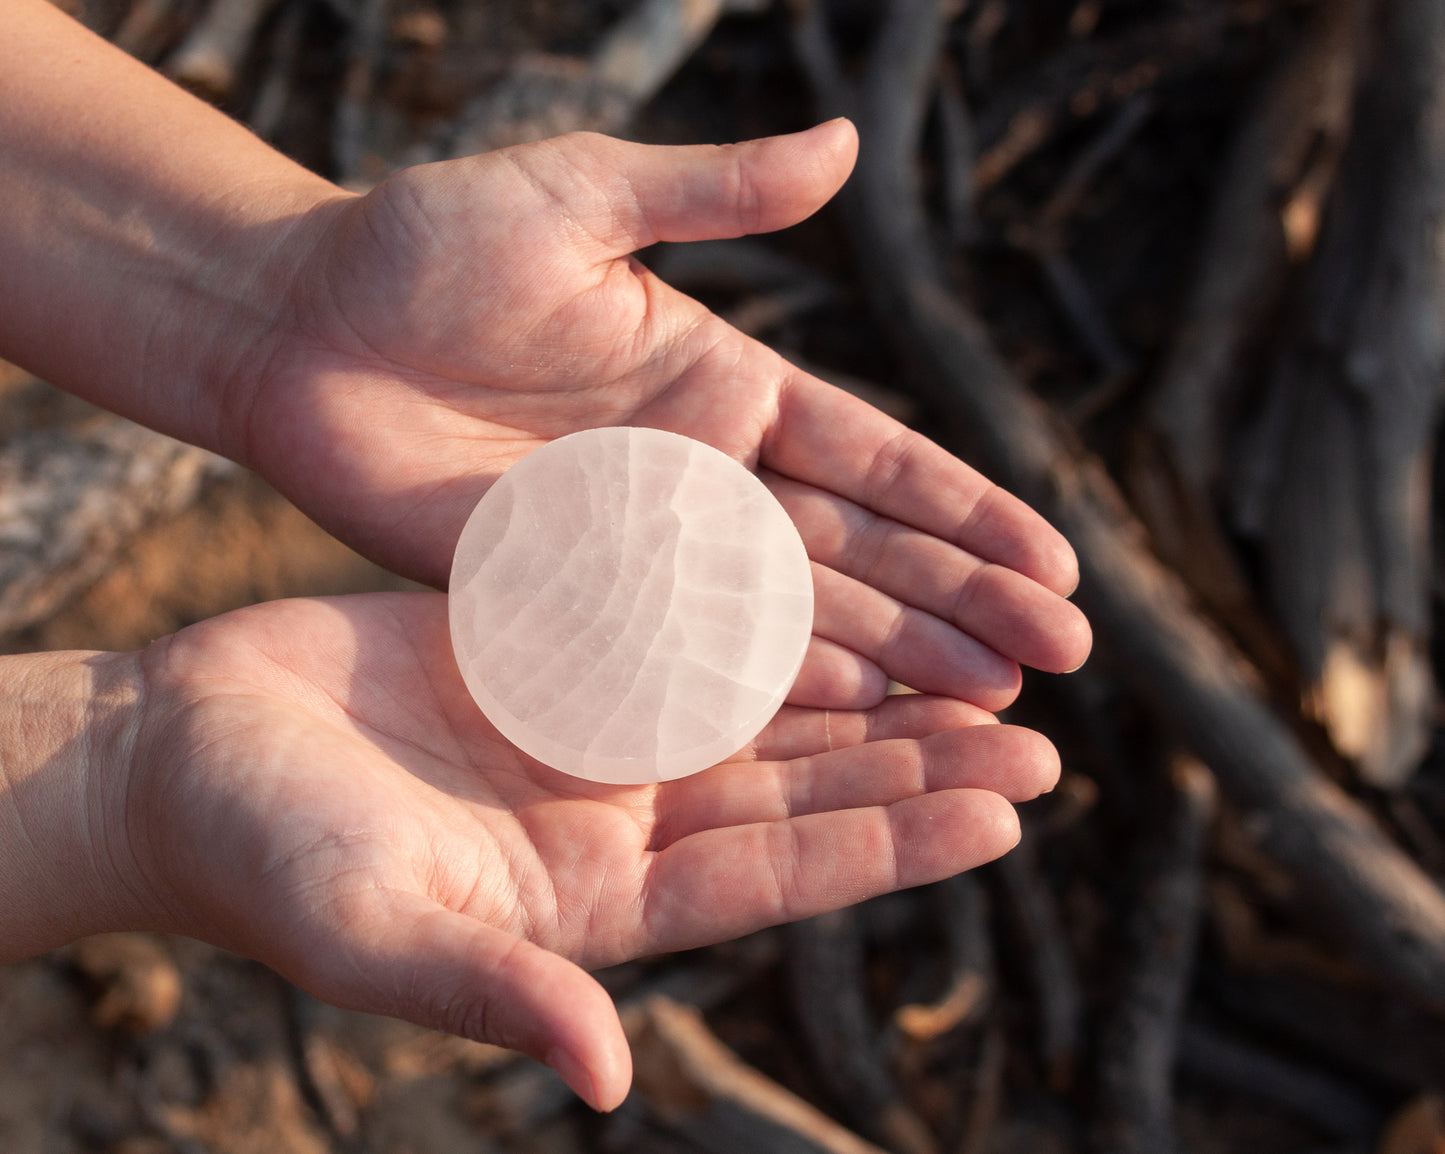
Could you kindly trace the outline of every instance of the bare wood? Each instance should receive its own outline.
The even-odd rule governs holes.
[[[535,55],[523,56],[508,75],[465,110],[451,149],[452,155],[464,155],[578,130],[618,134],[699,46],[727,7],[727,0],[643,0],[606,35],[589,60]]]
[[[1214,809],[1215,786],[1207,770],[1193,759],[1181,758],[1170,771],[1170,795],[1134,872],[1144,889],[1126,927],[1124,971],[1119,994],[1099,1046],[1099,1091],[1092,1147],[1101,1154],[1165,1154],[1177,1148],[1173,1125],[1173,1073],[1181,1018],[1193,963],[1200,916],[1204,842]]]
[[[1360,92],[1356,123],[1316,258],[1310,267],[1304,318],[1271,383],[1288,409],[1257,449],[1263,460],[1280,462],[1261,504],[1269,592],[1302,664],[1308,705],[1369,783],[1397,787],[1413,771],[1429,744],[1436,698],[1429,660],[1429,475],[1445,365],[1445,257],[1436,235],[1445,207],[1445,11],[1424,0],[1381,5],[1381,33],[1373,67]]]
[[[1328,982],[1296,972],[1276,976],[1244,973],[1232,968],[1210,976],[1208,987],[1212,1000],[1234,1019],[1261,1035],[1280,1038],[1294,1049],[1317,1055],[1333,1067],[1400,1094],[1445,1085],[1445,1018],[1424,1014],[1390,988]]]
[[[1226,25],[1225,9],[1210,5],[1138,23],[1117,37],[1075,41],[997,89],[976,118],[975,135],[980,151],[975,181],[981,190],[997,182],[1054,135],[1059,125],[1080,110],[1090,114],[1097,108],[1124,101],[1152,87],[1164,73],[1178,73],[1195,66],[1222,40]]]
[[[74,429],[41,430],[18,435],[0,448],[0,634],[7,634],[45,619],[107,571],[122,548],[143,527],[192,503],[206,476],[234,468],[219,458],[116,417],[99,416]]]
[[[878,1031],[872,1022],[865,996],[864,952],[862,935],[854,909],[844,909],[792,924],[788,928],[788,964],[793,1003],[804,1040],[813,1059],[813,1069],[847,1120],[898,1154],[934,1154],[939,1146],[927,1127],[903,1099],[886,1065]]]
[[[1236,400],[1236,384],[1245,356],[1278,299],[1290,253],[1281,209],[1303,189],[1327,184],[1348,136],[1363,6],[1360,0],[1330,0],[1319,6],[1305,39],[1285,58],[1254,107],[1248,109],[1226,161],[1203,244],[1199,270],[1166,365],[1148,409],[1149,425],[1167,445],[1166,455],[1185,495],[1208,508],[1218,493],[1223,431],[1219,424]],[[1183,548],[1166,553],[1172,562],[1185,555]]]
[[[893,1024],[903,1036],[915,1043],[926,1043],[964,1025],[978,1020],[991,1004],[995,981],[993,944],[988,922],[989,904],[986,891],[974,873],[964,873],[940,882],[931,888],[946,939],[950,973],[943,994],[932,1002],[901,1005],[893,1014]]]
[[[261,24],[277,0],[214,0],[205,15],[193,28],[182,43],[165,62],[164,71],[174,80],[213,99],[224,97],[232,88],[244,57],[249,49]]]
[[[827,107],[854,113],[863,139],[862,160],[842,200],[876,314],[950,421],[956,443],[1057,524],[1079,551],[1082,574],[1079,596],[1119,677],[1163,718],[1217,777],[1236,805],[1250,814],[1263,848],[1294,874],[1316,903],[1324,926],[1350,942],[1364,961],[1399,981],[1416,999],[1439,1005],[1445,996],[1445,895],[1387,838],[1368,813],[1321,773],[1261,693],[1259,676],[1225,637],[1196,611],[1179,579],[1154,558],[1143,531],[1098,463],[1083,454],[1012,377],[977,319],[952,294],[933,261],[913,164],[919,119],[939,30],[938,7],[930,0],[909,0],[890,6],[888,22],[860,88],[845,84],[817,14],[798,25],[799,51]]]
[[[1234,1090],[1289,1110],[1319,1128],[1345,1138],[1363,1139],[1377,1132],[1381,1119],[1373,1106],[1349,1084],[1224,1034],[1197,1021],[1186,1024],[1181,1037],[1180,1066],[1193,1077]]]
[[[175,22],[176,0],[136,0],[127,13],[112,39],[117,46],[139,59],[150,62],[160,47],[168,25]]]
[[[254,132],[263,140],[274,142],[293,94],[293,80],[301,48],[303,24],[308,11],[300,4],[295,2],[282,12],[273,40],[268,47],[266,72],[258,85],[256,98],[247,119]]]
[[[1026,826],[1023,841],[993,867],[1007,896],[1010,914],[1021,935],[1029,966],[1039,1020],[1039,1046],[1049,1087],[1060,1093],[1072,1086],[1082,1041],[1083,1025],[1083,995],[1073,954],[1052,892],[1043,877],[1035,854],[1033,836]]]
[[[701,1148],[719,1154],[750,1154],[764,1150],[781,1154],[884,1154],[879,1148],[852,1133],[738,1057],[713,1034],[698,1011],[656,995],[622,1016],[633,1050],[636,1087],[658,1118]]]
[[[387,32],[387,15],[391,0],[358,0],[355,17],[349,30],[348,57],[339,92],[332,133],[332,152],[341,184],[348,185],[359,177],[366,148],[369,109],[377,63]]]
[[[1313,228],[1348,135],[1362,22],[1367,6],[1362,0],[1329,0],[1317,10],[1301,43],[1285,58],[1245,116],[1224,168],[1202,248],[1199,273],[1134,449],[1128,472],[1129,490],[1164,559],[1177,568],[1210,609],[1272,677],[1287,683],[1295,674],[1276,627],[1266,621],[1221,525],[1226,426],[1239,418],[1242,387],[1286,283],[1288,266],[1313,246]]]

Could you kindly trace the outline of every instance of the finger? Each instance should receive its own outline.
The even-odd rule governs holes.
[[[643,916],[658,951],[678,950],[737,936],[774,924],[809,917],[887,892],[939,880],[997,858],[1018,843],[1019,820],[1007,800],[986,790],[959,789],[908,798],[888,806],[830,812],[738,827],[708,829],[672,843],[651,861]]]
[[[900,740],[876,742],[787,762],[749,764],[730,762],[665,786],[657,795],[657,820],[650,843],[655,850],[707,829],[779,821],[805,815],[890,805],[911,797],[955,789],[984,789],[1015,803],[1034,798],[1056,785],[1061,767],[1056,750],[1044,736],[1027,729],[1003,725],[983,725],[935,734],[918,741]]]
[[[787,697],[788,703],[795,706],[825,709],[854,710],[869,709],[881,703],[887,694],[889,678],[875,663],[846,647],[828,639],[814,636],[811,640],[799,674]]]
[[[918,740],[936,733],[974,725],[997,724],[996,716],[968,703],[945,697],[905,693],[889,695],[875,708],[855,711],[807,708],[785,705],[757,738],[730,761],[762,762],[787,761],[871,742],[908,738]]]
[[[788,376],[780,395],[778,413],[760,458],[763,466],[846,498],[860,506],[944,540],[984,560],[1018,571],[1058,594],[1069,595],[1078,583],[1077,559],[1069,542],[1032,509],[932,442],[867,404],[800,371]]]
[[[890,678],[924,693],[955,697],[992,712],[1006,708],[1015,699],[1021,685],[1021,672],[1017,663],[1006,658],[976,638],[929,613],[905,605],[874,588],[814,562],[815,633],[860,655]]]
[[[648,146],[590,134],[576,134],[555,140],[560,167],[548,168],[545,157],[529,158],[529,176],[548,185],[556,184],[577,225],[597,241],[601,259],[612,259],[658,242],[725,238],[776,230],[796,223],[815,212],[840,188],[851,170],[857,151],[857,133],[847,120],[833,120],[804,132],[721,146]],[[577,195],[577,177],[598,194],[589,199]]]
[[[349,918],[345,962],[316,973],[316,955],[310,955],[296,981],[321,997],[347,1007],[401,1018],[464,1037],[521,1051],[549,1065],[594,1109],[611,1110],[624,1100],[631,1082],[631,1053],[611,999],[595,979],[573,963],[534,944],[415,895],[391,895],[364,913]]]
[[[931,534],[874,513],[857,504],[816,487],[771,474],[766,482],[794,521],[814,561],[949,622],[1005,658],[1050,672],[1066,672],[1078,667],[1088,656],[1092,634],[1082,613],[1067,600],[1011,567],[984,559]]]

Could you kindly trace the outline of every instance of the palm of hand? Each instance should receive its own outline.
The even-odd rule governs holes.
[[[832,708],[865,708],[880,702],[889,679],[998,710],[1018,691],[1020,662],[1059,672],[1077,666],[1089,650],[1088,626],[1065,600],[1076,571],[1071,550],[1038,516],[944,452],[862,403],[809,377],[653,277],[628,254],[655,239],[686,239],[776,228],[806,215],[831,195],[851,164],[851,135],[835,126],[730,149],[649,149],[599,137],[573,137],[401,173],[364,199],[339,202],[292,308],[295,321],[265,358],[239,453],[337,535],[395,570],[441,586],[462,524],[481,493],[514,461],[549,438],[602,424],[644,424],[694,436],[759,470],[792,516],[815,563],[816,635],[791,702]]]
[[[821,726],[811,710],[785,710],[753,751],[697,776],[658,786],[608,787],[573,779],[533,762],[503,741],[473,706],[450,657],[444,598],[436,594],[396,594],[268,604],[193,626],[146,653],[149,707],[126,807],[132,845],[165,908],[162,924],[254,955],[328,999],[524,1049],[563,1068],[558,1046],[592,1071],[594,1103],[615,1019],[600,988],[563,957],[591,966],[706,943],[952,873],[1004,853],[1017,835],[1008,800],[1022,800],[1052,785],[1058,766],[1050,746],[1029,732],[996,725],[963,704],[919,697],[893,700],[870,715],[842,715]]]
[[[660,422],[752,463],[775,406],[785,365],[695,302],[667,288],[630,257],[641,221],[621,235],[595,235],[578,221],[614,220],[605,159],[591,152],[618,143],[589,137],[521,149],[524,165],[505,152],[401,173],[365,199],[341,205],[326,257],[296,311],[305,321],[270,364],[253,408],[265,424],[251,427],[243,456],[315,508],[321,519],[397,570],[441,584],[462,523],[482,491],[507,467],[544,440],[600,425]]]

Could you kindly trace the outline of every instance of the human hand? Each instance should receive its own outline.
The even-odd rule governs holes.
[[[1059,761],[1046,740],[958,701],[904,694],[864,714],[785,708],[754,745],[728,762],[686,779],[648,786],[603,786],[552,771],[506,744],[471,701],[450,654],[445,597],[423,592],[278,602],[237,611],[188,628],[138,654],[144,706],[127,772],[106,775],[122,799],[106,823],[105,860],[133,862],[123,886],[131,904],[113,921],[193,935],[261,960],[322,998],[522,1050],[550,1064],[595,1108],[616,1107],[630,1082],[630,1057],[614,1007],[583,968],[709,943],[954,874],[1005,853],[1018,838],[1012,806],[1054,785]]]
[[[816,564],[817,633],[791,702],[835,708],[864,708],[882,701],[888,678],[995,710],[1009,704],[1019,687],[1018,662],[1057,672],[1079,666],[1091,644],[1084,617],[1064,600],[1078,578],[1071,548],[1041,518],[950,455],[862,402],[798,370],[649,273],[630,253],[652,243],[732,236],[784,227],[817,210],[846,179],[857,146],[851,126],[840,120],[797,135],[727,147],[657,148],[584,134],[403,171],[362,199],[328,200],[312,213],[310,248],[276,324],[224,389],[223,450],[256,468],[328,529],[396,571],[442,586],[460,528],[481,493],[513,462],[550,438],[604,424],[646,425],[683,433],[716,446],[761,473],[793,517]]]

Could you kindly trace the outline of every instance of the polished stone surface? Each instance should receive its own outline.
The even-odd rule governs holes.
[[[646,428],[605,428],[562,437],[524,457],[489,490],[468,520],[457,546],[450,583],[451,637],[468,688],[490,721],[519,748],[556,769],[599,782],[636,783],[673,779],[706,768],[744,747],[774,715],[795,679],[812,633],[812,580],[805,549],[787,514],[757,478],[726,455],[689,438]]]

